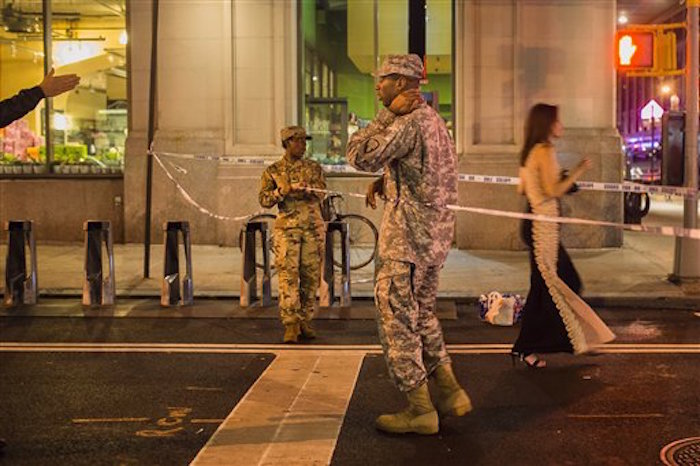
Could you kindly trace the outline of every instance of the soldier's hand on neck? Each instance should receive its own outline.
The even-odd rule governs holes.
[[[410,113],[420,106],[424,102],[419,89],[413,88],[402,92],[396,96],[388,107],[391,112],[398,116],[404,115]]]

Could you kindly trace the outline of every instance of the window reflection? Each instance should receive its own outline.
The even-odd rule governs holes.
[[[50,170],[57,173],[86,174],[122,173],[125,141],[127,134],[126,14],[126,0],[52,0],[52,60],[57,74],[77,73],[81,78],[81,84],[73,91],[53,98],[53,111],[49,123],[52,139],[53,157]],[[43,12],[41,0],[16,0],[4,3],[1,11],[3,26],[0,30],[0,94],[4,99],[41,82],[44,72]],[[44,173],[47,169],[45,103],[43,99],[34,111],[0,131],[0,174],[17,174]]]
[[[386,55],[408,53],[409,2],[402,0],[302,0],[302,37],[304,42],[303,73],[304,90],[304,123],[314,139],[310,144],[309,156],[325,164],[345,164],[344,156],[347,140],[353,132],[369,123],[378,109],[372,73]],[[443,116],[451,130],[453,117],[452,90],[452,16],[453,2],[449,0],[426,0],[426,58],[427,82],[423,83],[424,98]]]

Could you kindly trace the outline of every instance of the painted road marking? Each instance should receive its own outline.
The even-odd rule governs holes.
[[[141,437],[156,437],[160,438],[173,436],[184,430],[183,422],[192,411],[192,409],[188,407],[168,407],[168,416],[161,418],[156,422],[157,428],[153,429],[146,429],[137,431],[135,435]]]
[[[2,342],[0,346],[0,352],[87,352],[91,353],[110,352],[145,353],[239,354],[254,353],[297,354],[307,353],[314,355],[329,352],[336,354],[381,354],[381,345],[305,345],[251,344],[190,344],[168,343],[48,343]],[[635,343],[631,344],[605,344],[597,350],[601,353],[640,354],[663,354],[700,353],[700,343],[662,343],[656,344]],[[455,354],[508,354],[512,347],[511,343],[486,344],[457,344],[447,345],[448,351]]]
[[[213,465],[258,465],[289,464],[290,458],[295,458],[295,464],[329,464],[332,456],[357,379],[364,354],[360,352],[353,354],[330,352],[311,354],[307,352],[287,352],[279,355],[267,368],[220,426],[191,464],[196,466]]]
[[[126,417],[122,418],[84,418],[72,419],[72,422],[76,424],[102,423],[117,423],[140,422],[145,422],[150,421],[151,418],[145,417],[134,417],[132,418]]]

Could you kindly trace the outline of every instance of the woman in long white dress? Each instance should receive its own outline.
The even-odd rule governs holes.
[[[522,222],[523,238],[530,249],[531,275],[531,285],[523,312],[520,334],[512,349],[513,362],[517,357],[533,368],[543,368],[547,363],[537,355],[544,353],[567,352],[578,354],[594,351],[597,346],[613,340],[615,335],[579,295],[581,284],[580,278],[560,240],[560,224],[536,220]],[[560,216],[560,199],[573,188],[577,179],[592,166],[590,160],[585,158],[568,176],[562,177],[552,141],[562,135],[562,126],[559,120],[557,106],[538,104],[530,110],[525,129],[525,143],[521,152],[520,192],[527,197],[530,213],[555,217]]]

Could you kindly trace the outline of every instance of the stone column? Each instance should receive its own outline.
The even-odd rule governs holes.
[[[576,163],[583,154],[593,159],[595,167],[585,179],[613,182],[621,181],[623,173],[621,142],[614,125],[615,87],[612,48],[615,30],[615,0],[557,0],[504,0],[490,1],[468,0],[457,4],[457,128],[456,135],[462,173],[517,176],[524,121],[529,108],[539,101],[560,106],[560,116],[565,128],[565,135],[557,144],[563,167]],[[524,247],[518,236],[519,221],[459,213],[457,229],[457,246],[471,249],[520,249]],[[505,210],[524,211],[525,200],[516,194],[515,187],[461,183],[460,188],[460,204]],[[565,215],[613,221],[622,221],[622,195],[583,192],[564,201]],[[573,247],[621,246],[622,232],[598,228],[564,227],[564,244]]]
[[[277,136],[280,126],[296,122],[296,2],[268,0],[231,0],[211,2],[184,2],[177,0],[160,0],[158,64],[157,128],[155,138],[155,151],[175,152],[187,154],[277,156],[281,153]],[[148,117],[148,88],[150,69],[151,3],[131,0],[129,21],[131,47],[130,74],[130,133],[127,143],[125,178],[126,241],[142,241],[145,206],[146,136]],[[230,216],[246,214],[257,205],[257,196],[249,195],[257,189],[260,170],[221,165],[217,162],[168,159],[177,166],[166,164],[168,169],[196,201],[212,212]],[[164,175],[160,167],[154,163],[153,220],[153,241],[161,241],[158,225],[167,220],[190,220],[194,243],[224,243],[238,236],[239,223],[216,220],[202,213],[187,202]]]

